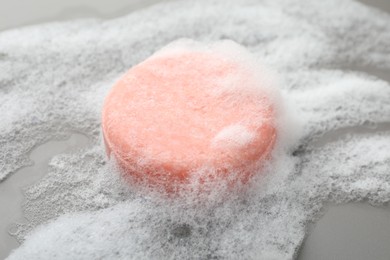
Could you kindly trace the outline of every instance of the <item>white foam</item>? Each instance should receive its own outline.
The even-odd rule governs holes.
[[[254,137],[254,133],[250,132],[247,128],[241,125],[237,124],[234,125],[231,125],[224,128],[216,135],[212,141],[214,146],[215,145],[221,145],[234,146],[232,147],[238,146],[242,146],[246,145],[252,141]]]
[[[17,224],[15,235],[21,240],[28,239],[8,259],[90,259],[169,258],[292,259],[304,237],[307,223],[315,218],[325,202],[342,202],[365,199],[377,205],[390,201],[389,173],[390,149],[390,133],[352,136],[330,144],[315,148],[315,133],[323,133],[348,126],[357,127],[367,120],[376,124],[390,121],[389,83],[366,74],[337,69],[346,64],[368,65],[386,70],[390,68],[390,48],[389,15],[348,0],[308,1],[293,0],[245,1],[182,1],[165,3],[110,21],[88,20],[42,25],[0,33],[0,101],[1,112],[0,137],[1,179],[28,163],[27,154],[32,147],[52,137],[60,137],[70,131],[80,131],[91,137],[93,144],[90,148],[71,155],[58,155],[51,161],[48,175],[38,183],[27,188],[24,208],[28,223]],[[278,74],[285,104],[283,110],[297,110],[296,119],[280,116],[278,124],[286,125],[287,120],[303,122],[303,138],[299,149],[292,153],[295,147],[294,141],[298,137],[297,130],[286,127],[282,131],[286,138],[281,139],[273,155],[274,160],[266,167],[267,174],[258,176],[246,193],[225,198],[216,198],[212,204],[153,198],[138,195],[125,185],[106,160],[100,134],[100,112],[103,99],[113,82],[130,67],[140,62],[167,44],[179,38],[190,38],[204,42],[231,39],[247,47],[256,60],[260,60]]]

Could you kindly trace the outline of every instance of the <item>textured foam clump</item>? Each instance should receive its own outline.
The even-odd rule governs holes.
[[[377,68],[384,72],[390,70],[390,48],[389,15],[348,0],[311,1],[291,0],[261,1],[246,0],[242,1],[182,1],[165,3],[110,21],[89,20],[50,24],[0,33],[0,107],[3,112],[0,127],[0,179],[4,178],[16,169],[29,164],[28,150],[50,138],[61,137],[72,131],[83,132],[91,138],[92,145],[74,154],[57,156],[50,162],[48,174],[41,181],[26,189],[25,216],[29,220],[14,227],[15,235],[23,243],[8,259],[146,259],[150,258],[175,259],[290,259],[294,257],[304,237],[307,223],[316,219],[324,203],[367,200],[374,204],[383,204],[390,200],[389,174],[390,170],[389,124],[390,120],[390,84],[382,79],[364,72]],[[278,145],[269,164],[264,166],[265,175],[254,179],[245,193],[220,199],[217,186],[215,195],[211,200],[196,202],[190,197],[174,200],[138,195],[121,180],[113,163],[106,160],[100,130],[100,112],[104,97],[112,85],[127,69],[143,60],[170,42],[185,37],[204,42],[231,39],[246,47],[253,55],[278,72],[286,111],[297,110],[295,118],[289,113],[279,119],[281,124],[298,121],[302,124],[302,138],[296,143],[297,133],[289,128],[279,128],[283,136],[295,136]],[[252,136],[238,125],[233,125],[219,132],[214,141],[229,140],[226,144],[233,145],[247,142]],[[335,141],[331,134],[351,133]]]

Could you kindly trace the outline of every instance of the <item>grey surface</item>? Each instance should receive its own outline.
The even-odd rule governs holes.
[[[77,18],[91,17],[108,18],[117,17],[128,13],[134,10],[141,8],[160,2],[164,2],[164,0],[0,0],[0,31],[17,27],[45,22],[51,21],[66,20]],[[390,0],[359,0],[359,1],[387,12],[390,12]]]
[[[18,247],[18,242],[9,234],[10,228],[12,223],[23,221],[22,207],[23,199],[23,187],[31,185],[41,179],[47,172],[48,164],[52,157],[61,153],[68,153],[88,144],[88,138],[81,134],[73,134],[69,139],[62,141],[51,141],[43,144],[35,148],[30,154],[30,158],[34,163],[34,165],[20,169],[0,184],[0,259],[4,259],[10,252],[14,248]]]
[[[161,0],[0,0],[0,31],[17,27],[51,21],[67,20],[71,19],[91,17],[110,18],[121,16],[127,14],[132,11],[138,9],[151,5],[158,2],[164,2]]]
[[[390,259],[390,209],[376,208],[362,204],[350,204],[342,206],[331,206],[323,217],[309,230],[309,234],[298,255],[298,260],[325,259],[352,259],[356,260],[377,259]],[[140,8],[162,1],[156,0],[35,0],[28,1],[24,0],[0,0],[0,31],[21,26],[51,21],[64,20],[85,17],[111,18],[123,15]],[[53,155],[74,149],[75,145],[85,145],[87,141],[82,135],[78,135],[65,142],[54,141],[44,144],[33,151],[31,155],[36,164],[32,167],[28,167],[19,171],[0,185],[0,259],[4,258],[10,250],[18,245],[16,241],[6,233],[11,222],[22,220],[21,204],[23,200],[21,187],[32,184],[37,181],[46,173],[47,163]],[[390,0],[359,0],[364,3],[390,13]],[[378,69],[359,69],[388,80],[389,72]],[[355,70],[354,66],[348,67]],[[333,135],[330,139],[336,138]]]
[[[323,217],[315,225],[310,231],[310,233],[301,250],[298,259],[301,260],[364,260],[390,260],[390,208],[384,208],[374,207],[364,204],[346,204],[348,205],[331,206]]]
[[[390,1],[388,0],[356,0],[363,3],[366,5],[368,5],[376,8],[386,12],[390,12]]]
[[[345,205],[329,206],[324,216],[316,223],[308,229],[308,235],[300,250],[297,255],[297,260],[365,260],[369,259],[382,260],[390,260],[390,207],[384,207],[380,208],[361,203],[354,203]],[[385,123],[369,129],[343,129],[334,132],[321,138],[322,142],[327,142],[338,139],[347,133],[368,133],[378,131],[390,131],[390,123]],[[359,71],[370,74],[386,81],[390,82],[389,72],[380,68],[364,67],[357,65],[344,65],[342,69]],[[360,0],[358,1],[386,12],[390,12],[390,0]],[[321,142],[317,145],[323,145]]]

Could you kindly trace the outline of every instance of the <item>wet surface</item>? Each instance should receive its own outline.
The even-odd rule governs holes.
[[[323,217],[314,225],[307,230],[309,234],[298,253],[297,260],[306,260],[315,259],[319,260],[338,259],[348,260],[371,259],[386,260],[390,259],[390,207],[383,208],[375,207],[361,203],[353,203],[353,204],[330,206]],[[325,134],[311,144],[318,147],[339,139],[350,134],[368,134],[376,132],[390,131],[390,122],[374,125],[368,123],[360,127],[353,127],[340,129]],[[366,73],[388,82],[390,82],[390,74],[388,70],[366,66],[350,65],[344,65],[340,67],[342,69]],[[358,0],[362,3],[379,9],[386,12],[390,12],[390,2],[387,0]]]
[[[349,71],[348,70],[357,72],[361,72],[367,74],[368,74],[377,78],[385,81],[390,82],[390,74],[388,70],[367,66],[348,65],[344,65],[339,68],[347,71]]]
[[[390,2],[387,0],[358,0],[358,2],[360,2],[366,5],[371,6],[386,12],[390,12]]]
[[[130,12],[159,2],[163,2],[163,0],[116,0],[112,1],[98,0],[72,0],[68,1],[56,0],[38,0],[28,2],[21,0],[3,2],[0,11],[0,31],[22,26],[52,21],[65,20],[89,17],[112,18],[124,15]],[[390,2],[387,0],[357,0],[360,2],[386,12],[390,12]],[[20,8],[22,6],[25,8]]]
[[[308,236],[296,258],[300,260],[317,259],[352,259],[356,260],[363,259],[390,259],[390,209],[370,206],[362,203],[355,203],[346,205],[329,206],[322,218],[308,230]],[[77,147],[85,146],[89,142],[84,135],[75,134],[67,141],[51,141],[36,148],[31,154],[31,159],[36,163],[32,166],[24,168],[18,171],[0,185],[0,260],[7,256],[11,248],[18,247],[17,242],[6,233],[10,223],[22,219],[21,205],[23,200],[21,188],[36,182],[46,174],[48,162],[54,155],[73,150]],[[83,17],[101,17],[106,18],[119,16],[141,7],[160,1],[134,1],[129,5],[127,0],[116,3],[117,9],[104,11],[104,4],[98,7],[91,7],[92,3],[77,4],[71,3],[60,11],[50,12],[50,7],[45,15],[41,13],[46,9],[42,8],[34,13],[27,8],[24,8],[36,16],[22,18],[18,21],[0,21],[0,30],[22,25],[52,20],[59,20]],[[357,127],[339,129],[328,133],[314,141],[312,145],[318,147],[342,138],[350,134],[368,134],[380,131],[390,131],[390,123],[384,123],[375,125],[367,124]],[[390,82],[390,75],[388,71],[376,68],[357,66],[342,66],[341,69],[363,72]],[[386,0],[358,0],[363,3],[390,13],[390,2]],[[176,225],[172,231],[173,236],[185,238],[191,235],[191,228],[186,225]],[[13,5],[17,6],[19,1],[15,1],[9,4],[12,9],[1,8],[11,14],[16,14],[12,11]]]
[[[332,259],[353,260],[367,259],[386,260],[390,259],[390,207],[374,207],[366,204],[356,203],[344,205],[337,205],[330,206],[323,217],[311,228],[309,228],[309,235],[300,250],[298,260],[328,260]]]
[[[357,126],[341,128],[328,132],[322,135],[316,139],[310,141],[310,147],[321,147],[329,143],[345,138],[351,134],[355,135],[364,134],[372,134],[380,132],[390,132],[390,122],[386,122],[378,124],[374,124],[370,122],[364,122],[361,126]]]
[[[146,7],[159,2],[163,2],[160,0],[117,0],[112,1],[100,0],[71,0],[67,1],[59,0],[38,0],[32,1],[17,0],[13,1],[6,1],[2,2],[0,12],[0,31],[27,25],[42,23],[52,21],[70,20],[80,18],[99,18],[108,19],[125,15],[135,10]]]
[[[313,223],[308,229],[308,235],[297,254],[297,260],[309,260],[313,259],[320,260],[338,259],[349,260],[362,260],[371,259],[386,260],[390,259],[390,207],[375,207],[362,203],[352,203],[343,205],[331,205],[326,209],[323,217],[321,217],[317,223]],[[390,122],[385,122],[378,124],[374,124],[370,122],[364,122],[361,126],[357,126],[342,128],[327,132],[319,137],[309,141],[311,147],[321,147],[329,143],[345,138],[350,135],[368,134],[372,134],[380,132],[390,132]],[[345,66],[345,69],[364,72],[390,82],[389,71],[365,67],[359,68],[355,66]]]
[[[31,152],[30,157],[34,164],[33,166],[22,168],[13,174],[3,182],[0,183],[0,259],[4,259],[9,254],[11,250],[19,245],[17,241],[10,235],[9,236],[10,226],[17,221],[23,221],[22,209],[23,197],[23,188],[32,184],[40,180],[47,172],[48,165],[52,157],[58,154],[71,152],[88,144],[88,138],[81,134],[73,134],[69,139],[62,141],[50,141],[39,146]]]

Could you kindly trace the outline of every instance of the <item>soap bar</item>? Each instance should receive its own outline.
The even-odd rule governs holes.
[[[275,110],[271,99],[267,93],[267,85],[266,75],[262,78],[263,71],[241,57],[242,47],[230,42],[217,44],[210,46],[192,42],[191,44],[172,44],[129,70],[113,87],[105,99],[102,115],[103,136],[109,156],[113,156],[123,174],[131,179],[132,185],[142,185],[158,189],[164,192],[173,193],[190,186],[195,182],[199,185],[215,182],[225,182],[230,186],[245,184],[262,166],[269,157],[276,141]]]

